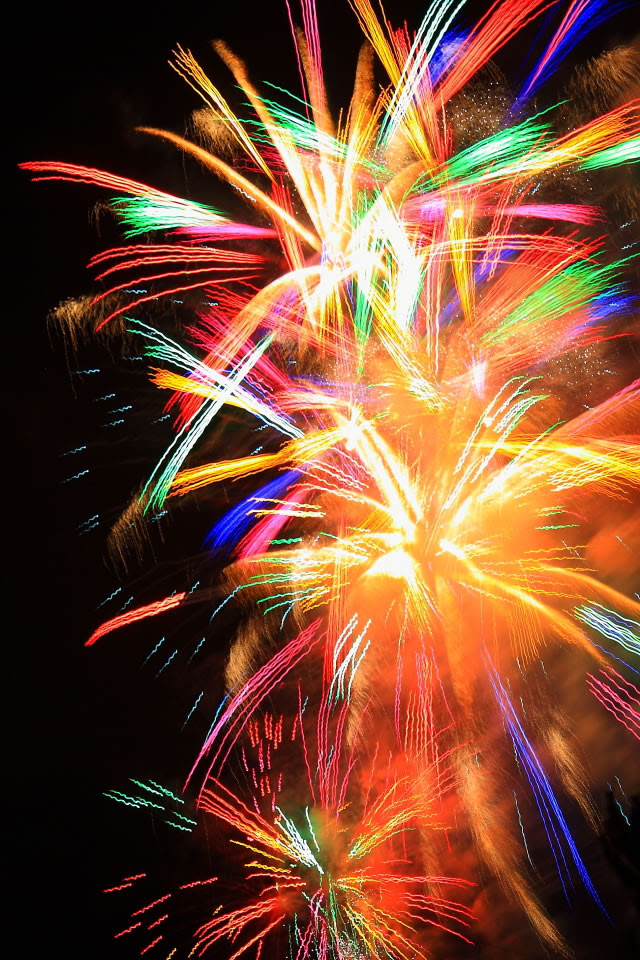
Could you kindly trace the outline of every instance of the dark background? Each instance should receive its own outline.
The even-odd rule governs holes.
[[[5,420],[11,438],[5,449],[5,513],[11,537],[4,550],[7,561],[4,643],[9,657],[7,791],[12,809],[5,822],[16,859],[8,875],[11,898],[8,957],[127,958],[127,948],[110,939],[127,910],[99,890],[152,865],[162,880],[173,872],[176,857],[195,855],[190,843],[141,812],[118,807],[101,795],[110,788],[126,789],[127,777],[155,777],[176,790],[208,726],[206,710],[180,735],[180,726],[199,688],[207,687],[206,708],[218,698],[226,638],[217,636],[190,689],[183,690],[170,670],[157,681],[141,664],[162,628],[135,627],[86,650],[82,642],[103,618],[96,606],[118,585],[118,575],[104,548],[106,530],[152,461],[152,443],[136,452],[103,427],[95,407],[103,385],[126,400],[146,397],[138,375],[114,366],[105,348],[86,347],[76,360],[46,318],[63,299],[93,290],[85,265],[91,255],[116,242],[117,234],[107,217],[96,218],[91,209],[106,193],[89,187],[57,183],[31,184],[29,175],[14,170],[20,160],[60,160],[96,166],[199,201],[219,203],[221,188],[169,146],[134,132],[139,123],[183,132],[198,99],[166,63],[177,42],[191,50],[214,81],[233,101],[232,80],[207,43],[218,36],[249,62],[253,80],[269,79],[298,93],[296,64],[283,0],[242,3],[175,2],[171,7],[119,2],[110,5],[69,3],[21,5],[7,43],[13,64],[4,95],[16,115],[11,125],[8,239],[15,259],[7,277]],[[357,21],[345,2],[318,0],[329,92],[334,109],[348,101],[359,41]],[[579,46],[574,62],[629,37],[635,15],[632,7]],[[191,549],[197,519],[190,515],[162,563],[157,582],[194,579],[180,567],[181,551]],[[386,4],[391,20],[417,27],[425,5],[405,1]],[[78,527],[97,512],[101,526],[83,535]],[[156,598],[142,582],[134,604]],[[501,58],[507,72],[519,64],[513,52]],[[95,366],[102,371],[93,378],[72,372]],[[90,472],[75,482],[63,482],[85,466]],[[64,456],[68,450],[87,444],[86,454]],[[469,19],[487,4],[470,4]]]

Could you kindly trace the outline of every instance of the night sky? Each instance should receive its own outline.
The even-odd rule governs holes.
[[[128,958],[127,947],[110,939],[122,917],[113,896],[99,893],[128,873],[153,867],[159,890],[179,860],[199,857],[192,843],[140,812],[118,807],[101,795],[111,788],[125,789],[127,777],[154,777],[176,790],[208,727],[208,719],[222,690],[220,675],[227,641],[224,635],[213,638],[209,652],[183,690],[178,671],[157,678],[142,662],[163,629],[197,637],[201,624],[197,610],[187,624],[171,620],[113,635],[87,651],[82,643],[103,618],[97,607],[118,584],[118,574],[104,547],[108,528],[152,463],[160,433],[148,436],[144,425],[161,411],[135,362],[116,365],[105,348],[86,345],[75,358],[46,317],[61,300],[93,290],[86,263],[91,255],[119,241],[114,225],[105,213],[97,221],[92,209],[107,193],[93,188],[60,183],[31,184],[29,175],[12,169],[21,160],[59,160],[95,166],[197,200],[223,205],[230,193],[168,145],[134,131],[141,123],[184,133],[198,98],[166,63],[177,43],[190,50],[234,104],[231,78],[207,41],[219,37],[248,62],[253,80],[267,79],[298,93],[296,64],[283,0],[243,3],[177,2],[171,7],[119,2],[109,5],[21,4],[9,41],[15,66],[4,93],[16,108],[17,137],[9,138],[11,229],[17,264],[5,282],[16,300],[3,319],[10,335],[10,385],[5,391],[5,418],[18,423],[13,444],[5,449],[8,480],[5,508],[15,539],[9,550],[4,646],[10,656],[7,789],[14,812],[5,822],[16,855],[9,882],[17,933],[9,933],[6,957]],[[156,577],[148,575],[150,560],[126,580],[137,605],[194,580],[203,570],[198,540],[208,520],[186,511],[170,531],[171,544],[160,553]],[[360,34],[347,2],[318,0],[329,92],[334,109],[348,100]],[[136,441],[105,427],[97,399],[103,387],[136,406],[129,421]],[[630,7],[581,45],[574,61],[629,37],[635,15]],[[417,28],[424,5],[402,1],[385,5],[390,18]],[[180,733],[181,725],[197,692],[207,686],[200,714]],[[101,525],[83,535],[81,524],[97,512]],[[100,374],[80,376],[72,371],[95,367]],[[90,472],[74,482],[66,479],[84,467]],[[514,68],[513,52],[504,56],[504,70]],[[487,4],[469,4],[469,16]],[[84,444],[84,454],[64,454]],[[188,553],[195,557],[185,568],[182,557]]]

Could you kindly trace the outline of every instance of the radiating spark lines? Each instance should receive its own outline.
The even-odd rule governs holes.
[[[209,730],[184,787],[196,789],[201,818],[224,847],[224,883],[203,870],[174,889],[208,897],[187,955],[317,960],[410,959],[448,954],[448,938],[487,939],[487,917],[474,915],[472,878],[499,878],[509,916],[524,913],[546,949],[567,950],[541,903],[543,863],[550,862],[570,903],[586,894],[608,915],[574,835],[573,815],[596,827],[588,775],[570,741],[565,710],[571,682],[616,744],[640,737],[640,693],[630,679],[640,648],[640,599],[628,586],[637,576],[640,384],[631,368],[637,327],[632,207],[637,199],[629,165],[638,162],[640,115],[625,48],[607,53],[607,63],[624,61],[614,90],[585,89],[588,108],[561,92],[540,93],[566,53],[620,4],[589,0],[496,0],[473,27],[458,26],[465,0],[433,0],[416,32],[395,28],[369,0],[349,0],[368,43],[358,58],[352,99],[335,118],[329,107],[316,3],[302,0],[293,39],[302,87],[300,96],[254,84],[244,63],[220,40],[212,46],[241,93],[240,114],[189,51],[177,46],[172,65],[204,104],[194,118],[198,143],[170,131],[141,127],[215,175],[214,195],[191,201],[98,169],[59,162],[23,163],[39,180],[59,179],[106,190],[126,241],[93,257],[89,265],[102,287],[86,308],[97,329],[131,337],[150,365],[150,381],[168,398],[159,418],[173,435],[111,536],[121,556],[125,537],[194,501],[206,549],[185,590],[133,608],[134,595],[87,639],[88,646],[121,627],[186,606],[205,613],[187,647],[156,635],[147,645],[159,686],[180,667],[201,671],[180,702],[181,728]],[[104,793],[115,802],[163,819],[179,835],[200,829],[180,798],[154,780],[132,780],[135,787]],[[169,892],[135,911],[116,936],[137,943],[139,955],[173,954]],[[543,35],[512,102],[491,59],[520,31],[535,22]],[[102,388],[103,425],[118,443],[135,415],[134,406]],[[214,653],[225,661],[223,700],[211,720],[202,675]],[[607,756],[597,759],[606,781],[628,773]],[[249,211],[242,219],[222,212],[229,194]],[[445,876],[457,855],[471,876]],[[92,530],[105,515],[87,512],[79,530]],[[82,310],[66,305],[74,338]],[[64,485],[89,473],[79,460]],[[132,888],[133,874],[107,892]],[[192,326],[175,329],[190,310]],[[298,12],[286,3],[292,29]]]

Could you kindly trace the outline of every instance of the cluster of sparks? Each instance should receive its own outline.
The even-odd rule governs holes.
[[[600,0],[496,2],[470,32],[451,27],[460,4],[437,0],[414,37],[378,18],[369,0],[350,0],[365,35],[350,106],[335,123],[327,106],[314,0],[301,0],[303,29],[293,33],[304,95],[285,107],[256,90],[243,63],[220,41],[214,45],[249,104],[251,118],[240,119],[189,52],[179,48],[173,65],[206,104],[197,116],[208,137],[232,144],[233,161],[167,131],[149,130],[192,156],[249,202],[248,224],[213,209],[98,170],[51,161],[24,164],[39,176],[105,187],[129,242],[91,260],[104,287],[91,306],[100,328],[118,321],[144,342],[154,385],[169,392],[175,434],[125,518],[154,513],[176,498],[198,495],[209,505],[212,485],[223,485],[235,502],[206,535],[209,548],[229,560],[227,578],[234,586],[211,613],[238,605],[255,613],[230,650],[228,692],[189,777],[202,779],[199,810],[222,824],[247,857],[242,903],[217,907],[196,932],[195,954],[227,941],[231,960],[245,954],[312,960],[429,957],[436,935],[473,939],[472,882],[431,869],[441,844],[448,847],[453,807],[466,815],[478,859],[496,873],[545,944],[562,951],[563,943],[527,876],[517,800],[511,830],[491,814],[490,783],[501,783],[504,755],[484,748],[494,728],[509,742],[519,778],[532,797],[567,897],[574,898],[574,878],[606,913],[536,747],[543,740],[565,792],[589,813],[580,767],[544,698],[526,694],[546,683],[542,650],[569,645],[587,689],[628,732],[639,738],[640,696],[629,660],[638,655],[638,601],[591,546],[616,530],[606,511],[634,503],[640,472],[637,435],[640,381],[627,382],[587,405],[557,380],[558,364],[603,351],[626,331],[635,304],[625,279],[634,253],[614,262],[605,242],[602,211],[590,204],[549,202],[544,186],[561,169],[582,174],[631,163],[640,157],[640,101],[627,102],[567,133],[554,133],[554,110],[534,111],[533,96],[582,34],[605,17]],[[513,34],[550,7],[561,7],[550,43],[490,137],[456,147],[448,109]],[[157,300],[202,290],[198,320],[181,344],[141,317]],[[125,625],[198,600],[197,594],[176,593],[113,617],[95,630],[88,644]],[[223,409],[244,425],[212,460],[202,455],[231,434],[218,424]],[[225,784],[225,771],[235,761],[247,795]],[[375,57],[386,74],[380,93],[374,80]],[[264,711],[277,697],[294,710]]]

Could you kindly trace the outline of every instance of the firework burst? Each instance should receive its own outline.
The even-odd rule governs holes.
[[[533,98],[567,51],[605,15],[601,0],[574,0],[565,7],[535,67],[508,106],[497,95],[475,138],[455,126],[501,46],[548,7],[539,0],[495,3],[472,31],[453,30],[454,3],[435,3],[414,37],[378,18],[368,0],[351,2],[365,35],[350,106],[335,122],[328,109],[314,3],[302,0],[303,29],[294,33],[304,95],[286,106],[257,89],[244,64],[221,41],[213,46],[247,99],[251,115],[240,118],[188,51],[178,48],[173,65],[206,103],[195,120],[207,143],[227,142],[226,157],[170,132],[145,128],[193,157],[247,200],[252,214],[240,223],[211,205],[181,199],[134,181],[85,167],[47,162],[23,164],[36,175],[105,187],[128,242],[91,260],[103,287],[87,312],[99,328],[123,327],[144,342],[154,385],[165,391],[176,434],[113,534],[116,544],[176,498],[199,497],[209,507],[217,485],[231,493],[233,504],[208,530],[207,545],[220,556],[230,555],[223,593],[211,609],[211,619],[230,606],[254,612],[232,646],[227,671],[229,693],[191,774],[205,766],[201,810],[229,826],[253,854],[246,886],[262,885],[255,899],[215,913],[196,933],[200,952],[228,938],[232,959],[269,941],[294,957],[422,956],[413,932],[418,919],[458,934],[472,913],[432,890],[468,881],[415,867],[405,839],[410,828],[427,836],[442,795],[456,796],[478,853],[549,946],[565,949],[525,870],[521,810],[498,814],[494,795],[515,777],[529,790],[567,899],[576,879],[605,913],[552,781],[595,823],[587,779],[542,659],[571,656],[596,702],[636,737],[638,596],[628,588],[637,572],[640,382],[621,373],[602,386],[607,360],[636,334],[633,243],[613,253],[603,234],[603,209],[583,202],[578,188],[556,189],[639,160],[640,101],[609,103],[603,114],[566,128],[566,109],[535,109]],[[281,803],[260,759],[248,802],[221,781],[235,755],[249,730],[252,749],[272,750],[256,732],[258,710],[320,651],[311,763],[306,746],[291,766],[304,772],[308,799]],[[195,292],[201,297],[196,320],[182,343],[144,317],[158,299]],[[181,591],[103,622],[88,642],[133,622],[200,599]],[[226,409],[249,427],[230,449],[218,424]],[[380,786],[346,801],[353,767]],[[393,776],[375,772],[381,731]],[[623,563],[608,545],[615,538],[630,552]],[[616,60],[630,82],[634,57]],[[294,724],[303,742],[305,721],[300,708]],[[385,73],[381,88],[374,75],[374,60]]]

